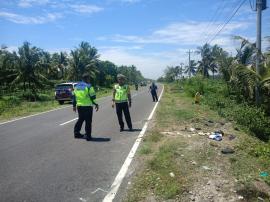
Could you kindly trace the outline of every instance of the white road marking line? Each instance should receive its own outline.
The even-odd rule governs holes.
[[[24,119],[36,116],[47,113],[63,109],[70,107],[72,106],[66,106],[64,107],[63,107],[47,111],[31,115],[19,118],[4,122],[0,123],[0,125],[2,125],[13,122]]]
[[[112,202],[115,197],[120,186],[128,170],[128,168],[132,161],[135,155],[137,149],[145,133],[148,126],[149,121],[151,120],[155,111],[157,107],[159,102],[157,102],[154,107],[145,124],[135,142],[126,159],[120,170],[117,175],[114,181],[111,186],[110,190],[103,200],[103,202]],[[163,86],[159,99],[160,100],[162,96],[164,88],[164,86]]]
[[[58,125],[62,126],[65,125],[78,119],[79,118],[74,118],[76,119],[73,119],[69,121],[65,122],[61,124]]]
[[[106,193],[109,192],[100,188],[98,188],[94,191],[90,193],[94,194],[99,191],[106,192]]]
[[[62,107],[55,109],[50,110],[43,112],[38,113],[31,115],[19,118],[14,119],[9,121],[4,122],[0,122],[0,125],[2,125],[13,122],[24,119],[40,115],[55,111],[63,109],[70,107],[73,107],[69,105],[69,106]],[[110,97],[108,96],[104,97],[103,97],[96,99],[98,100],[102,100],[107,97]]]
[[[81,200],[83,202],[87,202],[88,200],[89,199],[85,199],[81,197],[78,199]]]

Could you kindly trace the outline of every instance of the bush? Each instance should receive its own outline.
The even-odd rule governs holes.
[[[6,104],[6,105],[13,106],[19,105],[21,103],[21,99],[17,96],[3,96],[3,102],[7,103]]]
[[[38,101],[49,101],[53,100],[53,97],[47,94],[44,94],[40,93],[39,95],[38,93],[37,99],[38,97]]]
[[[23,92],[21,96],[22,96],[22,98],[28,101],[31,101],[32,102],[37,100],[37,94],[30,90],[25,90],[27,91]]]
[[[243,102],[239,104],[237,100],[231,98],[235,98],[228,94],[227,88],[225,83],[220,80],[213,80],[205,79],[198,77],[194,77],[184,82],[184,88],[186,93],[191,96],[194,96],[195,93],[199,91],[204,94],[203,103],[209,105],[211,109],[218,111],[219,115],[228,118],[232,119],[238,124],[246,128],[254,135],[262,140],[267,141],[270,139],[270,119],[261,108],[256,107]]]

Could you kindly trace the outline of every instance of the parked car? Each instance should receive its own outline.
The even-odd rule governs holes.
[[[68,102],[72,101],[72,93],[74,89],[74,88],[77,83],[71,82],[67,82],[69,83],[62,83],[57,85],[55,89],[55,98],[59,103],[60,105],[64,104],[65,101],[70,101]]]

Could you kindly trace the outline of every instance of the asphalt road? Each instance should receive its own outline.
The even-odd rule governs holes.
[[[127,131],[120,133],[115,110],[111,108],[111,97],[101,98],[98,102],[100,105],[100,112],[94,113],[93,122],[93,130],[92,135],[95,139],[89,142],[83,139],[73,139],[73,132],[75,121],[67,122],[77,117],[70,107],[7,123],[0,126],[0,202],[69,202],[102,201],[123,163],[146,120],[153,108],[155,103],[153,103],[147,87],[133,93],[133,106],[130,110],[134,129],[139,129],[133,133]]]

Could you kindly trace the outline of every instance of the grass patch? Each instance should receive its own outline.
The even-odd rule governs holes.
[[[153,200],[162,201],[170,200],[181,201],[189,201],[189,190],[196,184],[195,188],[196,192],[203,188],[207,183],[209,179],[217,183],[223,182],[214,180],[222,179],[229,181],[228,185],[224,184],[223,190],[228,196],[232,194],[231,190],[236,189],[238,194],[244,196],[247,201],[256,201],[257,197],[261,197],[268,201],[269,200],[263,191],[254,187],[254,182],[259,181],[269,185],[269,177],[261,177],[259,173],[264,172],[270,173],[270,154],[269,156],[270,143],[265,143],[253,136],[247,135],[240,131],[233,130],[234,124],[223,118],[217,109],[208,104],[194,105],[192,98],[187,91],[183,92],[178,84],[166,85],[164,95],[157,110],[155,129],[146,135],[142,143],[140,153],[146,155],[144,165],[145,169],[139,173],[135,179],[131,189],[129,189],[126,201],[149,201]],[[230,127],[229,131],[236,135],[236,139],[232,141],[212,142],[205,137],[197,136],[191,138],[180,136],[161,135],[161,132],[168,131],[180,131],[186,127],[201,127],[205,129],[205,124],[210,120],[214,120],[213,126],[206,126],[211,130],[215,130],[216,125],[221,126],[220,122],[228,123]],[[231,155],[221,155],[221,148],[226,146],[230,143],[234,148],[236,152]],[[215,92],[215,86],[207,86],[202,89],[208,89],[209,95]],[[176,176],[170,177],[171,171]],[[225,90],[220,87],[219,92]],[[236,177],[238,183],[233,182]],[[211,168],[207,171],[204,167]],[[201,182],[201,188],[197,187]],[[236,187],[232,186],[236,183]],[[205,95],[204,99],[207,99]]]
[[[141,148],[140,146],[139,153],[139,154],[144,155],[146,155],[152,153],[151,145],[149,144],[144,144]]]
[[[54,100],[54,91],[45,91],[47,92],[40,93],[39,96],[39,101],[32,102],[26,101],[22,97],[14,95],[6,96],[1,97],[0,102],[0,120],[2,121],[12,119],[18,117],[30,115],[41,112],[58,108],[62,107],[64,107],[59,105],[57,101]],[[111,93],[111,89],[100,89],[97,93],[97,98],[99,98],[110,95]],[[70,102],[66,104],[70,105]]]
[[[180,166],[176,165],[174,158],[175,153],[174,152],[178,145],[176,142],[168,142],[162,145],[152,159],[148,161],[147,166],[146,172],[142,173],[142,174],[137,180],[134,186],[132,191],[128,195],[127,201],[139,201],[147,197],[149,193],[153,193],[162,199],[173,199],[182,192],[182,184],[183,180],[181,180],[181,175],[179,175],[180,171]],[[170,173],[174,173],[175,176],[171,178]]]

